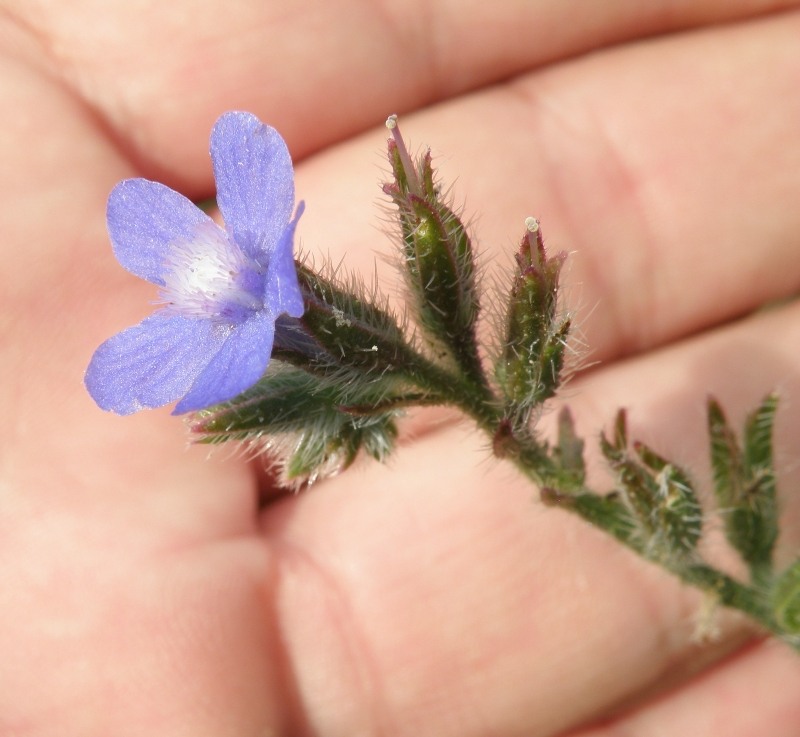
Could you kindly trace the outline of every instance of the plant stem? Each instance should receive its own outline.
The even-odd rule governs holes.
[[[683,566],[664,566],[671,572],[677,576],[684,582],[715,595],[723,605],[737,609],[747,614],[767,629],[779,635],[783,633],[775,621],[770,610],[766,607],[755,589],[704,563],[696,563]]]
[[[756,589],[703,562],[669,562],[648,558],[679,578],[684,583],[712,594],[722,605],[739,610],[776,635],[785,637],[786,633],[775,620],[769,607],[765,605],[763,597]],[[563,478],[545,446],[526,432],[521,438],[518,433],[514,439],[514,451],[507,456],[526,477],[541,489],[554,488],[560,491],[563,484]],[[446,381],[438,386],[448,397],[475,420],[478,425],[493,438],[501,427],[503,416],[496,403],[488,404],[482,400],[477,400],[467,385],[453,384],[451,379],[449,385]],[[588,506],[566,504],[560,506],[614,537],[638,554],[647,558],[645,552],[611,515],[594,514]],[[572,498],[577,498],[582,494],[600,501],[604,497],[585,487],[578,494],[573,490],[565,491]],[[793,647],[800,650],[800,642],[788,640]]]

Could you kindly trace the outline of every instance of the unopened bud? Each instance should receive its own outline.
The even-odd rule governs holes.
[[[475,337],[475,326],[479,305],[475,282],[475,269],[470,238],[460,218],[443,199],[435,179],[429,150],[414,164],[398,127],[396,116],[391,116],[387,122],[391,135],[388,144],[389,158],[395,181],[384,186],[384,192],[391,196],[398,209],[398,218],[401,228],[408,285],[412,293],[411,305],[415,308],[423,334],[435,346],[444,348],[464,373],[479,384],[484,383]]]
[[[504,353],[496,368],[496,375],[509,404],[523,410],[541,403],[552,396],[560,383],[570,322],[557,319],[559,275],[565,257],[561,253],[552,258],[547,257],[538,221],[530,216],[525,222],[526,230],[516,256],[517,267],[511,289],[508,305]]]

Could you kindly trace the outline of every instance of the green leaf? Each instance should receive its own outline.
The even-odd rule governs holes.
[[[592,493],[570,494],[564,494],[550,487],[546,487],[541,490],[541,500],[546,506],[560,507],[576,513],[590,523],[608,532],[627,545],[639,550],[638,524],[630,510],[622,501],[619,494],[613,492],[607,495],[600,495]]]
[[[766,397],[755,411],[749,415],[745,423],[744,448],[740,445],[719,404],[711,398],[708,405],[708,425],[711,444],[711,456],[716,495],[728,540],[750,567],[752,579],[757,582],[768,581],[772,565],[772,556],[778,533],[778,513],[776,497],[776,484],[772,453],[772,436],[778,398],[774,394]]]
[[[198,413],[193,429],[200,443],[214,444],[234,440],[255,443],[256,448],[265,450],[283,469],[285,482],[296,483],[335,473],[351,464],[360,450],[379,460],[383,460],[393,448],[396,433],[395,418],[403,397],[385,396],[383,388],[374,383],[342,382],[324,379],[299,369],[273,361],[267,374],[255,387],[229,402]],[[373,408],[370,413],[349,410],[349,406]],[[386,409],[380,412],[381,403]]]
[[[422,325],[432,337],[451,347],[458,356],[464,351],[465,335],[473,332],[478,310],[478,303],[475,287],[475,272],[470,241],[465,229],[459,218],[449,208],[438,202],[430,202],[410,194],[400,214],[406,249],[405,261],[410,277],[412,291],[418,303]]]
[[[745,427],[745,462],[754,474],[762,470],[772,470],[772,442],[774,423],[778,405],[778,396],[773,393],[764,398],[758,408],[748,416]]]
[[[558,422],[558,439],[557,444],[553,451],[554,460],[565,476],[564,484],[570,488],[580,489],[585,482],[584,441],[578,437],[575,431],[573,418],[569,408],[565,406],[559,413]]]
[[[353,279],[349,285],[340,286],[318,274],[302,264],[298,264],[298,278],[304,298],[305,310],[301,323],[307,332],[325,351],[316,361],[325,368],[338,367],[355,369],[358,373],[399,374],[413,369],[413,354],[397,321],[387,307],[376,304],[365,295],[362,288]]]
[[[680,556],[690,553],[696,548],[702,534],[703,522],[703,512],[692,482],[686,472],[678,466],[669,462],[642,443],[635,443],[634,447],[643,464],[653,475],[657,492],[653,513],[656,518],[655,527],[665,539],[665,552],[676,553]]]
[[[759,530],[757,536],[761,539],[762,557],[767,561],[771,561],[773,551],[778,535],[778,511],[776,487],[776,477],[773,460],[773,432],[778,403],[777,394],[771,394],[764,399],[759,407],[747,418],[744,436],[744,466],[749,484],[748,493],[750,504],[758,521]]]
[[[715,491],[720,508],[727,509],[731,508],[742,495],[740,486],[743,482],[744,475],[742,453],[734,432],[730,426],[721,407],[715,399],[709,399],[707,409],[711,459]]]
[[[777,623],[789,634],[800,634],[800,560],[796,560],[777,577],[772,588],[771,599],[773,614]]]
[[[626,502],[636,520],[641,536],[648,541],[655,533],[653,514],[658,494],[658,488],[649,474],[630,455],[628,451],[626,411],[620,408],[615,419],[613,437],[609,439],[601,433],[600,444],[601,451],[618,477],[618,491],[622,500]]]
[[[340,422],[328,427],[307,428],[298,434],[296,444],[284,464],[284,479],[292,483],[308,483],[320,478],[340,472],[350,466],[361,449],[377,460],[382,461],[392,450],[397,433],[395,424],[390,417],[384,415],[354,422]]]
[[[613,434],[610,439],[606,437],[605,433],[601,433],[600,440],[600,447],[603,454],[612,466],[616,463],[624,459],[628,448],[627,425],[627,414],[625,409],[618,409],[613,428]]]
[[[623,409],[617,413],[612,439],[601,435],[600,448],[618,477],[617,493],[630,511],[635,528],[632,538],[636,541],[638,551],[651,559],[683,565],[691,559],[701,537],[703,524],[702,509],[688,474],[676,464],[672,463],[641,442],[633,443],[634,455],[629,451],[626,415]]]

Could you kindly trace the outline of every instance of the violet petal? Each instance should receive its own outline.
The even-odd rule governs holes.
[[[155,284],[163,285],[162,274],[169,245],[177,240],[190,240],[201,223],[213,223],[210,218],[187,198],[162,184],[138,178],[125,180],[116,185],[110,194],[107,207],[107,218],[108,228],[115,254],[121,265],[134,274]]]
[[[145,408],[158,407],[180,398],[189,388],[197,375],[219,349],[224,337],[209,321],[158,312],[133,327],[127,329],[107,340],[95,351],[85,375],[85,384],[91,396],[101,408],[122,415],[131,414]]]
[[[244,323],[233,328],[225,342],[200,373],[187,393],[174,409],[173,414],[179,414],[205,408],[231,399],[253,386],[263,375],[269,362],[273,343],[275,318],[267,309],[256,313]]]
[[[239,247],[252,258],[269,257],[282,235],[291,216],[294,202],[293,166],[286,144],[276,130],[264,124],[252,114],[241,112],[229,112],[220,116],[211,133],[211,150],[217,189],[217,202],[228,230]]]
[[[299,286],[293,251],[294,232],[298,221],[304,210],[304,203],[300,201],[294,218],[286,228],[271,256],[265,282],[264,301],[276,315],[285,313],[293,317],[301,317],[304,311],[303,297]]]

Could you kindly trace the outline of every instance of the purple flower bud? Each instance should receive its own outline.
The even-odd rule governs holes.
[[[163,185],[143,179],[124,180],[115,187],[108,200],[107,221],[115,256],[126,269],[160,287],[160,309],[152,316],[104,342],[95,352],[85,375],[86,388],[100,407],[123,415],[179,400],[174,414],[198,410],[228,400],[254,385],[263,375],[271,355],[276,319],[280,315],[302,316],[303,304],[292,253],[295,227],[304,207],[301,202],[293,218],[294,188],[292,161],[282,136],[249,113],[229,112],[220,117],[211,133],[211,153],[217,187],[217,201],[226,225],[223,229],[185,197]]]

